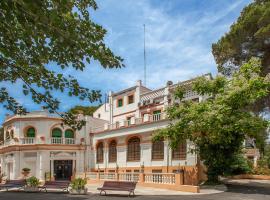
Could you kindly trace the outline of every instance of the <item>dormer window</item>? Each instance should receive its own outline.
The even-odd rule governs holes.
[[[117,107],[122,107],[123,105],[123,99],[118,99],[117,103]]]
[[[128,104],[130,104],[134,103],[134,95],[130,95],[129,97],[128,95]]]

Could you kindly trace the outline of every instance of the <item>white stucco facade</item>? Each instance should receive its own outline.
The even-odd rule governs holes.
[[[8,179],[17,179],[22,177],[22,168],[30,168],[30,174],[44,180],[45,174],[49,174],[52,179],[69,179],[77,172],[101,171],[108,172],[119,170],[123,172],[138,172],[143,170],[147,172],[159,172],[163,173],[174,172],[184,167],[187,169],[195,169],[198,163],[197,155],[189,151],[194,147],[192,143],[188,141],[180,141],[184,144],[177,151],[170,148],[168,140],[162,141],[160,148],[154,148],[152,137],[156,130],[165,127],[171,122],[167,119],[165,109],[175,101],[173,94],[174,89],[179,85],[185,86],[186,89],[185,100],[203,101],[207,97],[198,95],[191,90],[190,83],[193,81],[187,81],[174,84],[169,82],[163,87],[156,90],[151,90],[145,87],[138,81],[136,85],[132,87],[115,93],[109,92],[108,102],[99,107],[92,117],[79,115],[79,118],[85,120],[86,124],[81,130],[77,131],[72,130],[64,124],[60,118],[52,115],[45,111],[33,112],[23,116],[18,115],[7,117],[3,125],[4,129],[4,142],[0,147],[0,157],[1,171],[6,175]],[[205,76],[210,78],[210,74]],[[112,147],[112,142],[116,145]]]

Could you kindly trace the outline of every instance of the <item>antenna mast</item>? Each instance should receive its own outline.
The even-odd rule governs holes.
[[[144,27],[144,84],[146,87],[146,55],[145,42],[145,24],[143,25]]]

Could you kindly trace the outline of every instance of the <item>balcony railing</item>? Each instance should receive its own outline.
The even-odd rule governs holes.
[[[126,127],[130,127],[136,125],[137,125],[154,122],[160,121],[166,119],[166,113],[158,113],[156,114],[151,115],[149,114],[145,114],[144,117],[140,118],[131,118],[131,119],[118,122],[111,124],[106,124],[103,126],[92,128],[91,132],[95,133],[110,130],[114,130],[120,128]]]
[[[21,144],[35,144],[36,142],[35,138],[33,137],[28,137],[24,138],[21,138],[20,141]]]
[[[46,141],[44,138],[26,137],[25,138],[21,138],[7,139],[3,142],[0,143],[0,148],[3,147],[14,145],[24,145],[41,144],[57,144],[62,145],[60,144],[67,145],[71,145],[80,144],[79,140],[77,140],[73,138],[58,138],[52,137],[54,138],[48,138]]]

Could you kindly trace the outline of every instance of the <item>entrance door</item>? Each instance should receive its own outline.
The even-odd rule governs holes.
[[[72,175],[72,164],[73,164],[72,160],[54,160],[54,166],[55,180],[70,180]]]

